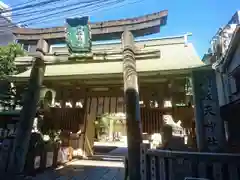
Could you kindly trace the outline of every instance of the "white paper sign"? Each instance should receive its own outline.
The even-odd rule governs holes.
[[[40,168],[40,163],[41,157],[40,156],[36,156],[34,160],[34,169],[36,169]]]
[[[201,178],[187,177],[183,180],[208,180],[210,179]]]
[[[47,152],[46,159],[46,167],[51,167],[53,164],[53,152]]]

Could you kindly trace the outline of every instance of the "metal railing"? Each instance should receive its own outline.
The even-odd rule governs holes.
[[[185,151],[173,151],[165,150],[149,149],[149,144],[141,144],[141,180],[182,180],[186,179],[213,180],[240,180],[240,154],[214,153],[187,152]]]

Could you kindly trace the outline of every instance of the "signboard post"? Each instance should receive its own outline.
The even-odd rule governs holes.
[[[196,123],[197,141],[198,147],[200,151],[216,152],[223,151],[225,147],[225,141],[226,143],[224,128],[224,123],[220,116],[220,112],[218,98],[216,83],[215,71],[211,69],[200,69],[194,70],[192,73],[193,88],[195,105],[195,117]]]

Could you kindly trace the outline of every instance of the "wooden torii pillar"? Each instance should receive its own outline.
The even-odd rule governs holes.
[[[126,117],[127,131],[128,153],[128,170],[129,180],[134,180],[141,179],[140,170],[140,145],[142,142],[141,130],[140,111],[139,99],[138,84],[138,79],[136,69],[135,53],[134,42],[134,37],[130,31],[125,30],[122,35],[123,57],[123,71],[124,89],[124,93],[126,109]]]
[[[19,175],[23,172],[30,139],[34,118],[36,115],[38,105],[40,97],[40,92],[44,76],[45,70],[45,65],[43,56],[48,50],[48,43],[42,39],[38,41],[38,46],[36,54],[35,61],[32,68],[27,90],[24,98],[23,107],[20,114],[20,120],[19,124],[17,128],[16,137],[14,141],[13,147],[7,171],[9,176],[11,176],[10,180],[11,179],[17,179]]]

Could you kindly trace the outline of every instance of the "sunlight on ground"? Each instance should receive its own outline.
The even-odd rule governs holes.
[[[95,146],[105,146],[109,147],[113,146],[120,147],[127,147],[127,144],[123,142],[96,142],[95,140],[94,145]]]
[[[67,164],[70,166],[72,165],[77,166],[87,166],[102,167],[115,167],[124,168],[124,163],[122,162],[105,161],[101,161],[87,160],[77,160],[79,161],[74,161]]]

